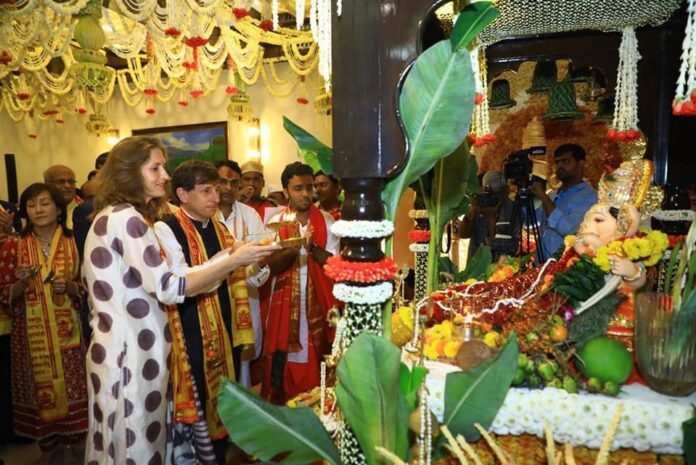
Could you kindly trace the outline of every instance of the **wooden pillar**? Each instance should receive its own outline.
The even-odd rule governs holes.
[[[333,15],[332,25],[333,143],[333,158],[334,174],[343,180],[346,197],[341,217],[346,220],[380,220],[385,217],[379,196],[386,178],[398,169],[406,154],[406,142],[396,114],[396,103],[399,84],[408,66],[416,57],[420,50],[420,25],[435,2],[431,0],[343,0],[342,16]],[[381,255],[374,250],[377,245],[352,241],[343,258],[361,261],[373,261]]]

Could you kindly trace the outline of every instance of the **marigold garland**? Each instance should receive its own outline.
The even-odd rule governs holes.
[[[609,273],[611,270],[610,256],[626,257],[632,261],[637,261],[642,260],[645,266],[653,266],[660,260],[663,255],[664,251],[668,249],[670,245],[669,237],[663,232],[656,230],[642,230],[634,236],[627,238],[621,238],[613,241],[607,245],[599,248],[596,252],[593,258],[594,263],[605,273]],[[566,247],[571,247],[575,242],[575,236],[567,236],[564,241]]]
[[[412,230],[408,232],[408,240],[411,242],[417,243],[430,242],[430,230],[419,230],[415,229],[417,230]]]
[[[324,269],[327,276],[335,281],[340,282],[374,283],[381,281],[387,281],[393,279],[397,271],[397,263],[391,258],[387,257],[377,262],[353,262],[344,260],[339,256],[334,256],[329,258],[324,266]]]

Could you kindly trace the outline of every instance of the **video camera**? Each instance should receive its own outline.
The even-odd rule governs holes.
[[[533,162],[530,158],[530,150],[520,150],[509,155],[503,164],[503,168],[506,179],[510,180],[519,188],[527,188],[531,185],[532,179]]]
[[[500,197],[499,193],[495,192],[490,188],[486,188],[483,192],[475,194],[474,197],[476,200],[479,207],[487,208],[496,206],[500,201]]]

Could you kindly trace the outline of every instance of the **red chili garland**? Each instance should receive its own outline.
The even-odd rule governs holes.
[[[410,242],[421,243],[430,242],[430,230],[412,230],[408,232],[408,238]]]
[[[327,276],[337,282],[344,282],[371,283],[393,279],[397,271],[397,263],[392,259],[387,257],[377,262],[352,262],[343,260],[340,256],[334,256],[329,258],[324,266],[324,269]]]

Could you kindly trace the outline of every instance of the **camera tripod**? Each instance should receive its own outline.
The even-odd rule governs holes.
[[[521,255],[523,243],[526,239],[526,250],[531,250],[532,237],[536,247],[536,251],[538,263],[542,263],[544,255],[541,239],[541,234],[535,211],[533,197],[527,184],[519,184],[514,201],[510,223],[513,230],[513,236],[518,243],[517,252]],[[523,235],[523,231],[526,232],[526,238]]]

